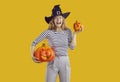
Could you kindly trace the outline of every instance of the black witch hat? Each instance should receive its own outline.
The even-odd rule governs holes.
[[[55,5],[53,9],[52,10],[52,15],[48,17],[45,17],[45,21],[49,24],[50,21],[56,16],[60,15],[64,17],[65,18],[67,18],[70,13],[71,12],[62,13],[61,8],[59,6],[61,5]]]

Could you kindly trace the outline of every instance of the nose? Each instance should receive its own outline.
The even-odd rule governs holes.
[[[59,18],[57,18],[57,21],[59,21]]]

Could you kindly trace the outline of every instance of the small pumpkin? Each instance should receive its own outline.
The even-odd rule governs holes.
[[[74,30],[77,31],[82,31],[82,27],[83,25],[77,21],[73,24],[73,25]]]
[[[52,61],[55,57],[55,53],[53,49],[49,47],[44,44],[40,47],[38,47],[34,53],[34,57],[35,57],[39,60],[37,61],[43,62],[47,62]]]

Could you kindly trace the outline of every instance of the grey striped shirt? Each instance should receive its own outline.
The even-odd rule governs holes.
[[[38,43],[45,39],[45,38],[48,39],[49,46],[53,48],[55,52],[56,55],[68,55],[68,46],[70,49],[74,49],[74,47],[70,44],[72,40],[72,34],[70,29],[68,29],[63,31],[57,32],[52,31],[54,30],[46,30],[42,32],[39,36],[40,37],[38,37],[32,42],[32,46],[34,46]]]

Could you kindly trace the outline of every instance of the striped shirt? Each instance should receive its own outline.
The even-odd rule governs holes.
[[[67,30],[56,32],[52,30],[46,30],[44,31],[32,42],[32,46],[34,46],[38,44],[40,42],[46,38],[47,39],[48,39],[49,46],[54,49],[56,55],[63,55],[61,56],[66,55],[68,55],[68,47],[73,50],[74,48],[75,47],[70,44],[72,40],[72,33],[70,29],[67,29]]]

